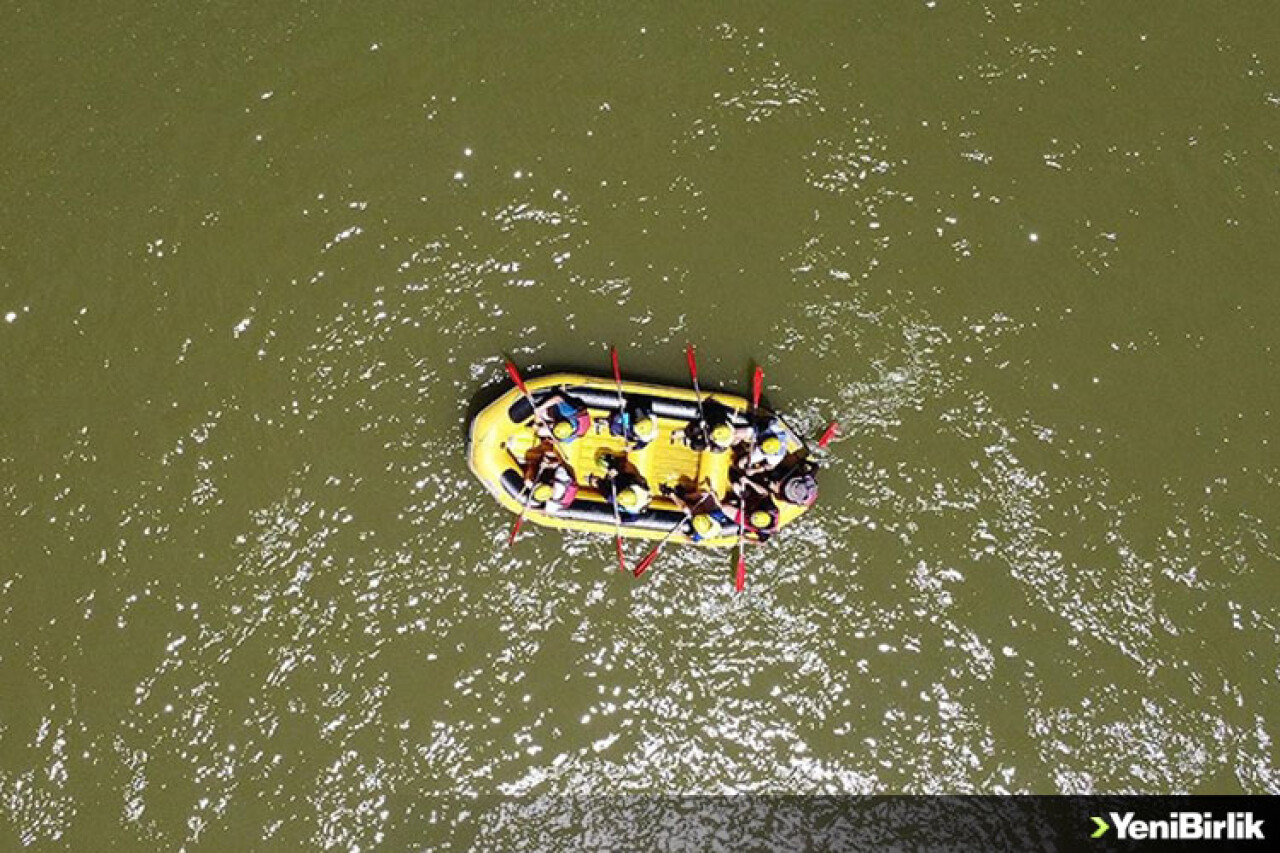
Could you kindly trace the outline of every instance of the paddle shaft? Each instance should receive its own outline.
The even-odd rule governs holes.
[[[618,396],[619,412],[619,423],[622,427],[624,442],[627,437],[628,420],[626,410],[621,380],[619,363],[616,348],[611,347],[611,355],[612,367]]]
[[[707,442],[710,443],[709,428],[706,421],[697,373],[695,353],[691,344],[686,347],[687,360],[695,393],[699,415],[699,420],[704,432],[704,437]]]
[[[746,542],[745,517],[745,508],[746,498],[745,489],[740,489],[739,494],[739,502],[738,523],[739,529],[738,560],[735,578],[735,590],[740,593],[745,587],[745,546]],[[753,416],[758,408],[762,383],[762,369],[757,367],[753,382],[753,394],[751,414]],[[756,431],[752,428],[747,452],[744,458],[745,462],[748,466],[755,450],[756,438]],[[744,470],[742,477],[747,476]]]
[[[517,517],[509,538],[508,546],[511,547],[514,543],[519,533],[521,526],[530,506],[533,492],[533,484],[531,481],[526,492],[522,508],[520,513]]]
[[[622,541],[622,529],[618,505],[618,492],[616,480],[616,471],[612,471],[609,478],[611,489],[611,504],[615,521],[615,535],[616,549],[620,571],[626,570]]]

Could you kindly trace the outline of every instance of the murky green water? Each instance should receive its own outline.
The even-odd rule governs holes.
[[[1280,19],[1269,4],[938,3],[886,5],[588,4],[173,8],[132,3],[11,9],[0,37],[0,357],[0,847],[223,850],[306,845],[396,849],[458,840],[456,825],[432,821],[433,795],[681,792],[1280,792],[1276,743],[1280,646],[1277,330],[1280,326]],[[540,531],[505,549],[510,520],[467,473],[464,422],[475,393],[502,381],[504,349],[526,366],[608,370],[607,344],[619,345],[624,371],[683,384],[685,342],[698,344],[703,385],[744,390],[753,358],[766,367],[767,397],[809,435],[839,419],[816,512],[750,561],[747,595],[734,596],[727,557],[672,548],[643,583],[616,574],[609,540]],[[471,823],[490,849],[521,837],[507,822]]]

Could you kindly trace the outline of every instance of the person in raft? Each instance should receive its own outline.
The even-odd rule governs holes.
[[[752,434],[751,426],[735,428],[727,417],[718,418],[709,413],[705,424],[699,419],[694,420],[681,430],[672,433],[673,441],[679,440],[684,442],[691,450],[698,451],[708,450],[713,453],[726,452],[738,443],[749,440]]]
[[[592,424],[592,420],[585,404],[565,393],[563,387],[545,398],[537,407],[537,430],[539,435],[552,437],[561,444],[568,444],[587,434]]]
[[[802,462],[779,476],[769,476],[769,491],[775,500],[781,500],[797,506],[810,507],[816,500],[818,491],[815,474],[816,466],[809,462]]]
[[[611,414],[608,421],[609,430],[612,435],[625,437],[630,450],[640,450],[649,445],[658,435],[658,420],[647,406],[637,405],[621,409]]]
[[[669,497],[686,513],[691,530],[690,537],[695,542],[699,542],[720,536],[724,528],[734,523],[712,491],[696,491],[680,486],[673,488],[663,488],[664,493]]]
[[[768,490],[750,477],[739,476],[731,482],[731,490],[724,502],[736,522],[738,507],[744,507],[743,531],[748,538],[761,542],[767,541],[778,529],[780,520],[779,510]]]
[[[743,451],[745,457],[738,462],[749,477],[757,477],[773,470],[782,462],[786,455],[786,446],[785,439],[777,434],[769,433],[763,435],[750,451],[749,456]]]
[[[672,432],[672,442],[680,441],[696,452],[707,451],[715,453],[726,452],[739,443],[748,442],[755,433],[750,423],[740,427],[734,425],[735,411],[713,399],[707,399],[696,416],[683,428]]]
[[[641,477],[636,473],[624,469],[621,460],[605,454],[599,462],[606,472],[603,476],[594,474],[590,475],[589,482],[610,504],[615,506],[622,516],[636,516],[647,509],[652,499],[652,495]]]
[[[750,450],[750,454],[739,463],[748,476],[753,476],[774,470],[787,455],[787,449],[785,429],[777,418],[771,418],[758,429],[756,440]]]
[[[530,496],[530,505],[540,507],[546,512],[554,514],[562,511],[572,504],[578,492],[578,486],[572,471],[559,457],[554,451],[550,449],[542,455],[531,478],[532,484],[532,492]]]

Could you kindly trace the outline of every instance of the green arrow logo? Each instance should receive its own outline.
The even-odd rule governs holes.
[[[1110,828],[1109,824],[1101,818],[1095,816],[1091,818],[1097,827],[1090,837],[1095,839],[1104,835]]]

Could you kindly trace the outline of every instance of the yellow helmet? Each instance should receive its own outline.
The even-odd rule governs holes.
[[[537,502],[545,502],[551,499],[554,493],[554,488],[549,484],[545,483],[541,483],[534,487],[532,494],[532,499]]]
[[[718,524],[709,515],[701,514],[693,517],[692,521],[692,525],[694,529],[699,536],[706,537],[710,535],[718,529]]]
[[[768,528],[772,523],[773,519],[770,513],[764,510],[757,510],[752,512],[749,519],[752,526],[759,528]]]
[[[622,507],[633,508],[639,505],[640,497],[638,490],[634,486],[630,486],[619,491],[617,497],[617,501]]]
[[[725,423],[721,423],[716,425],[711,429],[710,434],[711,439],[715,444],[723,446],[728,445],[732,439],[733,433],[732,427]]]
[[[564,440],[570,438],[574,433],[574,428],[572,424],[565,420],[561,420],[554,423],[552,427],[552,433],[557,439]]]
[[[658,430],[657,420],[654,416],[650,415],[637,420],[632,425],[632,429],[637,436],[642,439],[650,439],[656,435]]]
[[[775,435],[768,435],[760,442],[760,448],[765,455],[772,456],[776,455],[783,450],[783,445],[781,440]]]

